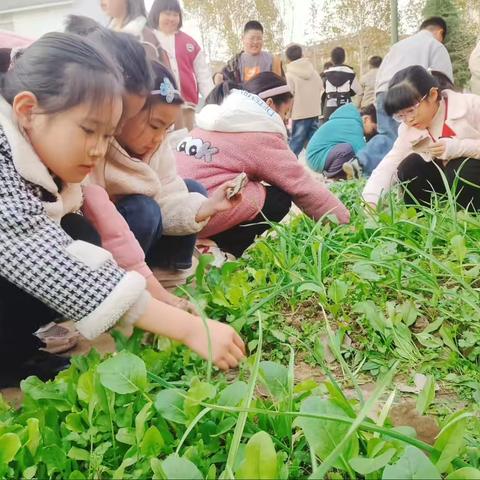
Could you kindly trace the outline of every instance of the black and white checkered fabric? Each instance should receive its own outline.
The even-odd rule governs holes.
[[[56,311],[63,317],[73,320],[80,320],[94,311],[110,294],[126,273],[112,261],[108,261],[97,269],[93,269],[69,254],[65,248],[74,241],[56,223],[47,216],[42,203],[41,188],[26,181],[19,175],[14,167],[10,145],[0,125],[0,275]]]

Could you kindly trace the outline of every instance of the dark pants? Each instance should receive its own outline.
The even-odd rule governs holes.
[[[39,300],[9,282],[0,275],[0,381],[2,377],[2,371],[11,374],[17,365],[34,355],[45,344],[32,334],[43,325],[59,319],[58,313],[46,306]],[[61,226],[74,240],[82,240],[100,246],[100,238],[97,232],[84,217],[74,214],[68,214],[62,219]]]
[[[343,170],[343,164],[355,158],[355,153],[352,146],[347,143],[342,143],[334,146],[330,151],[325,162],[324,173],[327,178],[331,178],[344,179],[346,176]]]
[[[192,265],[192,258],[197,236],[194,234],[182,236],[163,236],[162,212],[157,202],[151,198],[143,195],[131,195],[123,198],[115,204],[117,209],[125,219],[134,235],[145,253],[147,263],[151,268],[180,269],[189,269]],[[207,190],[200,184],[193,180],[185,180],[189,192],[195,192],[207,196]]]
[[[296,120],[292,120],[292,134],[291,138],[289,142],[290,147],[297,157],[302,151],[304,147],[310,140],[319,127],[319,122],[318,117]]]
[[[237,226],[212,237],[212,240],[216,242],[220,249],[224,251],[232,254],[236,257],[240,257],[247,248],[254,242],[256,237],[260,235],[270,228],[270,226],[267,221],[278,223],[287,215],[291,207],[292,201],[290,195],[275,186],[266,187],[267,193],[265,203],[261,211],[253,220]]]
[[[433,193],[446,194],[446,188],[441,173],[442,171],[449,186],[454,188],[453,192],[457,199],[457,203],[464,208],[480,210],[480,188],[473,185],[480,185],[480,161],[475,159],[456,159],[449,161],[444,168],[442,161],[425,162],[419,154],[412,154],[405,158],[398,168],[398,175],[399,181],[405,184],[404,200],[409,205],[430,205]]]

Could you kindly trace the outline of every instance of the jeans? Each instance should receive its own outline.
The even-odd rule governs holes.
[[[252,220],[215,235],[211,239],[216,242],[220,249],[226,252],[230,253],[236,257],[240,257],[247,248],[254,242],[256,237],[260,235],[271,227],[266,221],[275,222],[280,222],[288,213],[291,207],[292,201],[290,195],[277,187],[273,186],[267,186],[265,203],[260,213]]]
[[[189,269],[192,265],[192,258],[197,236],[194,234],[182,236],[169,236],[163,235],[162,213],[159,204],[153,199],[143,195],[130,195],[123,198],[116,203],[117,210],[123,216],[146,255],[146,262],[151,268],[180,269]],[[193,180],[184,180],[189,192],[201,193],[207,198],[207,191],[202,185]]]
[[[384,103],[386,92],[381,92],[377,94],[376,101],[378,134],[373,137],[362,150],[357,153],[357,157],[365,175],[369,176],[382,160],[390,151],[398,136],[399,123],[387,115],[384,108]]]
[[[291,138],[289,142],[290,147],[297,157],[302,151],[304,147],[310,140],[319,127],[319,121],[317,116],[312,118],[303,119],[297,120],[293,120],[292,125],[292,134]]]
[[[475,159],[466,160],[463,158],[451,160],[444,167],[441,161],[425,162],[419,154],[411,154],[404,159],[398,168],[398,178],[404,185],[404,199],[406,204],[414,206],[418,203],[422,205],[430,206],[433,193],[446,194],[446,188],[441,173],[443,171],[450,187],[457,186],[452,191],[461,207],[480,211],[480,205],[480,162]]]

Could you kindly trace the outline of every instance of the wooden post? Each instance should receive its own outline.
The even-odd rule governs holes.
[[[391,43],[393,44],[398,42],[399,38],[399,25],[398,10],[398,0],[391,0]]]

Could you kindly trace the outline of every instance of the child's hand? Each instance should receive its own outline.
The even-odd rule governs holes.
[[[442,158],[442,157],[446,151],[446,147],[445,143],[441,140],[437,142],[430,146],[428,150],[431,155],[435,158]]]
[[[199,314],[195,306],[189,301],[187,299],[176,297],[176,302],[170,304],[184,311],[193,315],[197,315]]]
[[[235,181],[229,181],[220,186],[213,194],[210,198],[214,204],[218,212],[216,213],[229,210],[235,207],[241,203],[242,199],[242,195],[241,191],[233,197],[228,198],[230,190],[236,186]]]
[[[212,320],[207,320],[208,329],[210,333],[212,352],[212,361],[219,369],[226,370],[237,367],[246,354],[245,346],[243,341],[233,328],[228,325]],[[207,331],[203,322],[198,317],[198,322],[189,330],[186,336],[183,340],[183,343],[205,359],[209,359],[208,336]]]
[[[242,194],[240,193],[229,199],[228,194],[229,190],[235,187],[235,182],[229,181],[220,186],[201,206],[197,214],[196,219],[197,222],[201,222],[218,213],[229,210],[239,205],[242,200]]]

